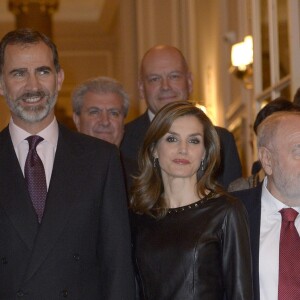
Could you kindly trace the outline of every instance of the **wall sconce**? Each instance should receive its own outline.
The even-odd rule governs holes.
[[[237,43],[232,46],[231,51],[231,62],[230,73],[234,74],[237,78],[243,80],[244,84],[247,89],[252,89],[252,80],[253,70],[252,66],[253,62],[253,40],[251,35],[245,37],[243,42]]]

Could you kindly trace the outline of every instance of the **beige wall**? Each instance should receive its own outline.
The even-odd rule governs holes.
[[[57,18],[53,24],[53,38],[58,47],[62,66],[65,71],[65,81],[58,100],[57,111],[58,116],[71,127],[72,123],[71,117],[72,113],[70,98],[71,92],[76,85],[85,79],[95,76],[111,76],[122,82],[131,99],[129,115],[127,121],[133,119],[145,110],[145,103],[139,98],[137,88],[137,79],[139,62],[145,51],[156,44],[170,44],[180,48],[186,57],[194,76],[194,91],[191,97],[207,106],[209,115],[215,124],[226,127],[236,133],[240,151],[241,157],[247,155],[248,140],[241,140],[247,127],[249,92],[244,89],[242,84],[228,72],[230,64],[230,51],[232,43],[239,41],[249,32],[248,20],[245,15],[249,1],[229,0],[212,0],[208,1],[188,0],[104,0],[105,8],[96,20],[80,20]],[[9,117],[2,100],[0,106],[0,128],[6,124]],[[12,29],[14,25],[12,21],[1,22],[0,15],[0,32],[1,36],[7,31]],[[69,12],[64,12],[67,17]]]
[[[7,106],[5,101],[3,97],[0,96],[0,130],[4,128],[8,123],[9,122],[10,114]]]
[[[131,105],[128,120],[132,119],[144,111],[145,107],[144,102],[138,97],[137,84],[138,64],[145,51],[156,44],[171,44],[181,49],[189,62],[195,79],[193,99],[206,104],[215,123],[221,125],[227,124],[224,118],[224,105],[228,103],[228,92],[224,91],[225,84],[228,80],[227,66],[229,66],[228,53],[229,46],[224,44],[222,40],[222,32],[225,15],[220,0],[203,1],[191,0],[122,0],[115,7],[115,13],[104,29],[100,18],[96,22],[92,21],[78,22],[70,20],[64,21],[60,18],[53,23],[53,38],[58,47],[61,63],[65,73],[65,81],[58,100],[58,110],[60,114],[70,117],[72,112],[70,101],[71,92],[76,85],[85,79],[95,76],[111,76],[121,81],[131,97]],[[0,28],[5,34],[5,26],[10,30],[15,26],[8,22]],[[221,53],[226,59],[220,57]]]
[[[53,39],[57,46],[59,54],[61,65],[65,72],[65,80],[57,102],[56,111],[59,120],[63,122],[69,127],[73,127],[72,119],[71,97],[71,93],[75,86],[86,79],[97,76],[106,76],[113,77],[122,82],[125,88],[130,95],[133,103],[137,101],[137,91],[136,87],[137,75],[137,62],[134,30],[135,24],[134,18],[135,14],[135,0],[106,0],[98,20],[76,20],[69,18],[53,18]],[[10,12],[5,13],[11,18],[6,18],[6,22],[1,23],[1,11],[0,14],[0,39],[7,32],[14,29],[14,19],[10,17]],[[4,127],[9,119],[8,110],[4,103],[4,99],[1,99],[0,108],[0,130]],[[140,112],[132,104],[128,118],[134,118]]]

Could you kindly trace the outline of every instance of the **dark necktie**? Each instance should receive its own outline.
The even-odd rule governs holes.
[[[25,180],[26,180],[30,196],[34,207],[37,214],[39,223],[41,223],[42,218],[44,210],[47,193],[47,189],[45,173],[44,167],[42,162],[36,150],[37,145],[44,139],[38,135],[33,135],[27,138],[29,145],[29,149],[25,164]]]
[[[294,222],[298,214],[298,212],[291,208],[281,209],[280,212],[282,216],[282,221],[280,237],[279,256],[279,277],[278,296],[278,300],[300,300],[300,238],[296,228]]]

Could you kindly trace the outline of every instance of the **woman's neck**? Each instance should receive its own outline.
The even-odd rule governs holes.
[[[183,206],[194,203],[199,200],[199,196],[196,189],[196,179],[188,178],[168,178],[168,180],[164,180],[164,197],[168,208],[174,208]]]

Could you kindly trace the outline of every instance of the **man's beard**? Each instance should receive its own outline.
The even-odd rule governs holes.
[[[48,116],[50,111],[53,109],[56,102],[57,92],[52,95],[48,92],[41,90],[38,91],[25,93],[19,97],[16,100],[12,100],[6,92],[4,96],[11,111],[11,112],[21,119],[29,123],[33,123],[41,121]],[[29,99],[33,99],[36,98],[46,98],[46,102],[37,105],[27,106],[27,107],[22,105],[22,101],[29,101]]]

